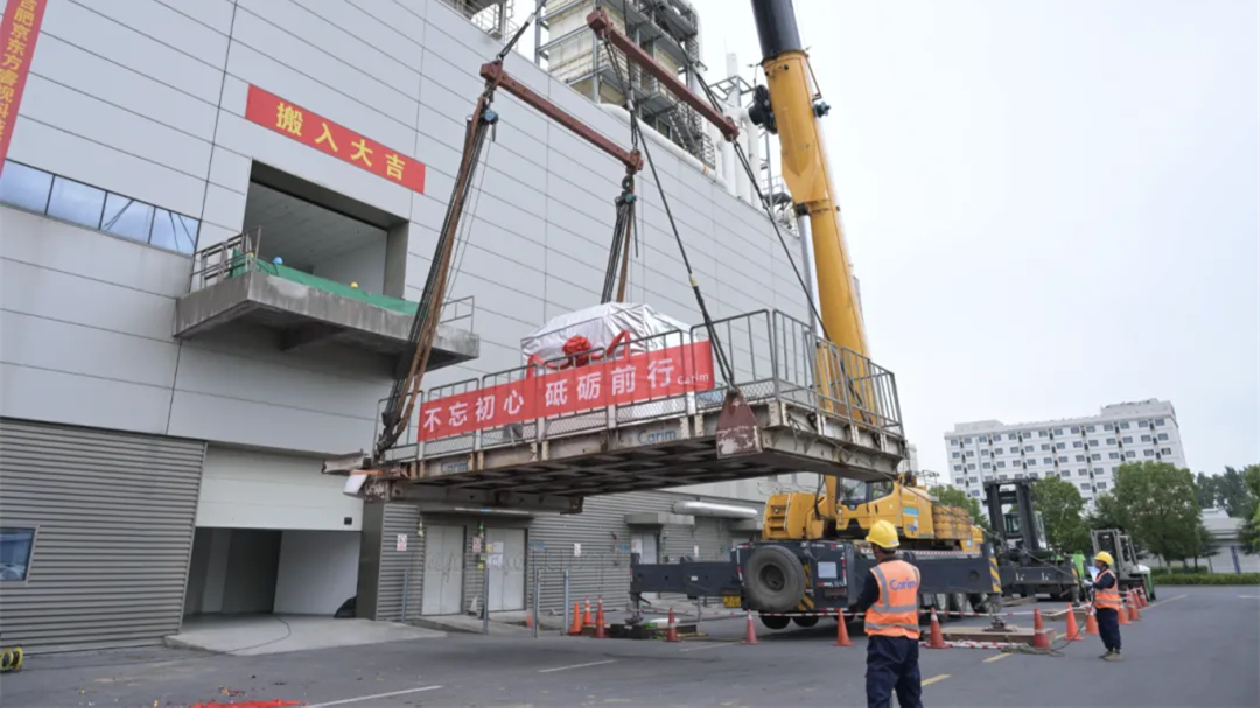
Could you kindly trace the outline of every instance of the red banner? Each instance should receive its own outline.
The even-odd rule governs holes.
[[[654,399],[713,389],[715,384],[711,345],[707,341],[619,357],[605,361],[427,401],[420,409],[419,441],[431,440],[536,419],[641,402]]]
[[[2,170],[18,115],[22,96],[43,18],[47,0],[8,0],[0,25],[0,172]]]
[[[419,193],[424,193],[426,164],[383,146],[295,104],[291,103],[251,84],[248,90],[246,114],[248,120]]]

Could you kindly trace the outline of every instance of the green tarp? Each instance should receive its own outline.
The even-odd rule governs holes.
[[[418,303],[380,294],[369,293],[359,288],[303,272],[287,266],[262,261],[252,256],[239,254],[234,256],[232,265],[228,273],[228,278],[236,277],[251,271],[261,272],[347,298],[359,300],[384,309],[414,316],[418,307]]]

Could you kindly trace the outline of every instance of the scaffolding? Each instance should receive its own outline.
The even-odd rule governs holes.
[[[641,121],[666,137],[710,169],[716,165],[716,143],[702,116],[663,87],[660,81],[640,66],[608,53],[590,31],[586,18],[598,7],[607,12],[614,26],[632,40],[659,64],[678,75],[689,90],[698,91],[698,71],[704,68],[700,58],[699,16],[688,0],[535,0],[540,29],[546,29],[550,38],[544,42],[537,30],[534,62],[554,76],[598,103],[625,105],[625,98],[617,76],[627,77],[633,105]]]

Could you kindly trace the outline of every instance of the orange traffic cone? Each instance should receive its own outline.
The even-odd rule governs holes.
[[[602,600],[602,596],[599,596],[597,600],[597,609],[595,621],[595,638],[606,638],[605,631],[605,620]]]
[[[527,629],[532,629],[533,625],[533,616],[532,612],[527,612],[525,616],[525,625]]]
[[[1092,604],[1088,609],[1085,625],[1085,634],[1091,636],[1099,636],[1099,632],[1096,618]]]
[[[1048,635],[1043,625],[1043,620],[1039,609],[1034,609],[1034,647],[1040,649],[1051,649]]]
[[[928,649],[943,649],[947,648],[943,638],[943,635],[935,607],[933,607],[931,613],[930,635]]]
[[[1121,602],[1121,607],[1118,612],[1118,623],[1121,625],[1129,625],[1129,614],[1125,600],[1122,595]]]
[[[584,629],[593,623],[590,605],[589,601],[589,597],[585,597],[585,602],[584,613],[582,619],[582,628]]]
[[[746,634],[743,644],[756,644],[758,643],[751,613],[749,610],[747,613]]]
[[[569,633],[570,636],[580,636],[582,630],[580,606],[579,602],[575,600],[573,606],[572,620],[570,624]]]
[[[1133,591],[1130,591],[1129,616],[1129,620],[1134,622],[1141,621],[1139,603]]]
[[[1066,624],[1065,632],[1067,641],[1083,641],[1074,613],[1074,608],[1070,602],[1067,607]]]
[[[840,612],[838,616],[838,625],[837,638],[835,646],[842,647],[852,646],[848,632],[846,619],[844,613]]]
[[[672,608],[668,611],[668,615],[665,641],[671,643],[675,643],[680,641],[675,621],[674,612]]]
[[[1150,604],[1146,592],[1144,588],[1138,588],[1137,592],[1140,603],[1140,609],[1146,609]]]

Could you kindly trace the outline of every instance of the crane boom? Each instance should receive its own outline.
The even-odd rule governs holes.
[[[779,137],[783,176],[798,212],[807,215],[810,221],[821,319],[829,341],[863,356],[869,355],[846,246],[827,162],[819,118],[828,110],[825,103],[815,101],[808,56],[802,46],[791,0],[751,0],[763,57],[762,62],[768,85],[768,106],[764,90],[758,93],[759,103],[750,110],[750,118]]]
[[[798,215],[808,216],[812,239],[818,314],[826,338],[840,350],[847,349],[867,358],[869,353],[837,204],[827,162],[820,119],[829,109],[813,89],[812,70],[801,42],[792,0],[751,0],[761,51],[767,87],[757,87],[749,117],[768,131],[779,135],[783,176]],[[841,371],[843,354],[837,362],[829,350],[820,349],[820,380],[823,387],[861,375]],[[837,477],[825,476],[825,496],[815,504],[820,517],[832,520],[836,519]],[[851,391],[859,399],[862,391]]]

